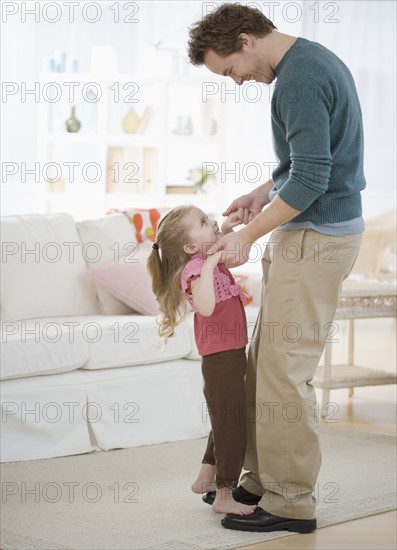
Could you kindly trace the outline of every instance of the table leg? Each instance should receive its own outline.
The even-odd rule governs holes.
[[[348,324],[348,365],[354,365],[354,355],[355,335],[355,328],[354,319],[349,319]],[[350,387],[348,390],[348,396],[351,397],[354,395],[354,387]]]
[[[332,342],[326,342],[324,350],[324,382],[326,387],[323,390],[322,396],[321,417],[324,419],[327,415],[328,406],[329,402],[330,394],[329,384],[331,380],[332,358]]]

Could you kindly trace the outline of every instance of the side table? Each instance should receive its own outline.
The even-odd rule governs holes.
[[[332,342],[327,342],[324,349],[324,366],[319,366],[312,381],[313,386],[322,389],[321,417],[326,418],[329,405],[330,389],[349,388],[349,396],[353,396],[353,387],[371,386],[397,383],[397,373],[387,372],[380,369],[360,366],[354,363],[354,353],[355,319],[362,319],[392,317],[397,317],[397,286],[395,280],[380,280],[357,278],[353,276],[344,282],[339,304],[333,320],[348,320],[348,351],[347,364],[332,364]]]

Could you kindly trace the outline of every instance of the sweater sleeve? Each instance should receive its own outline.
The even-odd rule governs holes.
[[[190,286],[191,280],[201,275],[201,271],[204,263],[205,262],[205,258],[201,256],[196,256],[189,260],[189,261],[186,265],[182,271],[181,276],[181,288],[186,294],[190,295]]]
[[[318,80],[309,78],[305,80],[298,78],[293,81],[287,79],[275,92],[276,96],[273,106],[273,126],[276,154],[278,148],[284,153],[284,157],[289,157],[289,169],[288,178],[282,185],[278,191],[278,195],[290,206],[300,211],[304,211],[322,194],[327,192],[332,165],[330,134],[330,111],[332,107],[329,96],[324,88],[318,84]]]

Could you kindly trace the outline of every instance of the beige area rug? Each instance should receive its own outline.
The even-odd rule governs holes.
[[[220,523],[222,516],[212,512],[211,507],[201,502],[201,497],[190,492],[190,484],[196,475],[205,443],[204,439],[199,439],[129,449],[34,461],[8,463],[2,464],[2,517],[1,550],[19,549],[108,549],[165,550],[227,549],[290,535],[286,531],[266,534],[241,532],[224,529]],[[318,502],[318,525],[322,527],[394,509],[396,502],[396,446],[394,437],[348,431],[324,426],[319,431],[322,442],[323,464],[316,491]]]

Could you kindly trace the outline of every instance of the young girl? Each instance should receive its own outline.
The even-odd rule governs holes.
[[[188,301],[195,310],[194,321],[195,340],[202,359],[202,370],[204,381],[204,393],[211,422],[211,429],[199,474],[192,486],[193,493],[216,491],[213,509],[217,513],[251,514],[256,507],[243,504],[234,500],[232,490],[236,487],[242,468],[246,445],[245,396],[245,385],[247,329],[243,302],[246,298],[238,284],[234,280],[225,264],[220,264],[221,252],[207,256],[207,249],[223,235],[216,222],[209,219],[206,214],[194,206],[183,206],[172,209],[159,222],[156,233],[156,240],[148,260],[148,269],[152,278],[152,287],[159,303],[162,314],[158,333],[166,340],[172,336],[175,328],[186,316]],[[225,234],[241,222],[232,215],[221,225]]]

